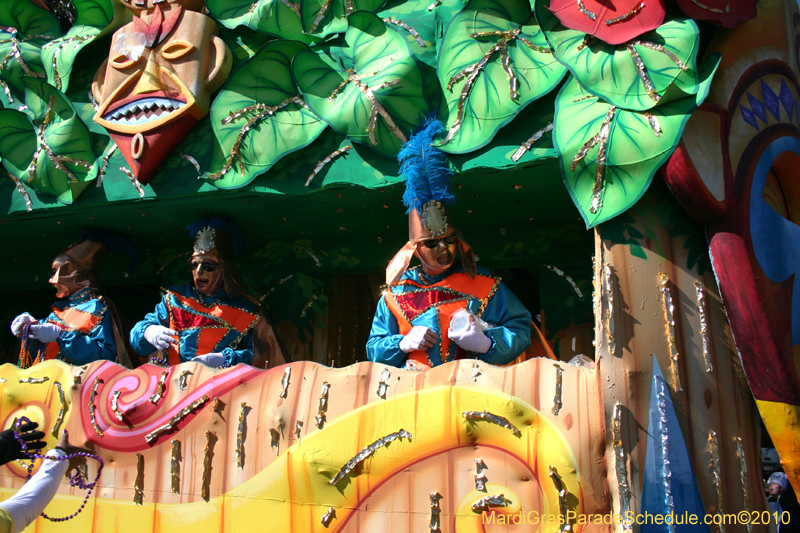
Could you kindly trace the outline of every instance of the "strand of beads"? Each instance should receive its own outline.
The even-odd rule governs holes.
[[[30,339],[30,328],[31,324],[25,324],[22,329],[21,338],[21,346],[18,366],[23,369],[29,368],[33,365],[43,361],[44,356],[45,346],[35,339]],[[31,352],[31,347],[36,354],[34,358]]]
[[[92,492],[100,478],[104,466],[104,462],[102,458],[95,454],[87,452],[77,452],[63,456],[47,456],[28,452],[26,443],[22,438],[20,434],[20,426],[31,421],[26,417],[21,417],[13,424],[14,436],[20,445],[22,453],[32,460],[28,467],[27,481],[31,478],[34,465],[36,459],[47,459],[55,461],[68,461],[73,458],[82,457],[91,458],[97,460],[99,464],[96,477],[93,482],[87,482],[80,468],[75,468],[75,473],[70,476],[70,485],[87,491],[86,495],[79,509],[75,512],[64,517],[51,517],[44,513],[41,516],[54,522],[63,522],[76,517],[85,507]]]

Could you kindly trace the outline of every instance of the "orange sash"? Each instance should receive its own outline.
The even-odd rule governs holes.
[[[440,357],[443,362],[447,361],[451,342],[447,334],[452,316],[456,311],[466,308],[470,299],[478,299],[481,303],[477,316],[481,316],[501,280],[490,276],[478,274],[473,278],[463,272],[457,272],[437,283],[429,285],[422,285],[410,279],[400,280],[397,285],[415,286],[416,290],[394,293],[391,288],[386,291],[385,300],[389,309],[397,320],[400,333],[405,336],[411,329],[415,318],[434,308],[438,316],[439,328]],[[417,307],[412,310],[397,301],[405,295],[435,291],[444,291],[448,294],[447,301],[439,301],[423,307]],[[425,350],[415,350],[407,355],[419,368],[431,368],[432,364]],[[466,352],[457,347],[456,359],[466,357]]]

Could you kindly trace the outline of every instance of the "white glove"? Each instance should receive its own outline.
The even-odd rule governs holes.
[[[43,343],[48,343],[57,341],[63,332],[63,330],[56,325],[51,323],[44,323],[40,324],[33,324],[30,328],[30,338],[38,340]]]
[[[222,353],[209,353],[208,354],[200,355],[193,358],[192,361],[200,362],[210,367],[216,368],[220,367],[225,364],[225,359]]]
[[[146,328],[144,332],[144,339],[159,350],[167,350],[171,344],[177,345],[178,341],[173,336],[177,335],[177,332],[163,326],[157,325],[151,325]]]
[[[27,324],[33,324],[38,321],[28,313],[24,313],[19,315],[12,321],[11,326],[11,330],[14,335],[18,337],[21,337],[23,327]]]
[[[432,329],[424,326],[414,326],[404,338],[400,342],[399,347],[402,352],[409,353],[418,350],[424,350],[431,347],[436,343],[438,336]]]
[[[457,332],[452,329],[448,329],[448,337],[460,347],[465,350],[473,353],[486,354],[491,347],[492,343],[492,339],[487,336],[481,329],[474,317],[470,315],[467,327]]]

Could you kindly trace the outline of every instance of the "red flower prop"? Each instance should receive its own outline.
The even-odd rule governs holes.
[[[696,20],[705,20],[718,23],[727,28],[734,28],[740,23],[754,18],[756,14],[756,6],[757,0],[678,0],[678,4],[682,11],[688,16]]]
[[[571,29],[586,33],[613,45],[624,43],[642,34],[657,28],[663,23],[665,16],[665,5],[663,0],[552,0],[549,8],[563,25]]]

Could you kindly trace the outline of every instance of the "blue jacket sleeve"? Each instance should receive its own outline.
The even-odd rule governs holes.
[[[492,346],[486,354],[478,354],[479,358],[491,364],[498,365],[508,364],[518,357],[530,346],[532,317],[529,311],[502,282],[488,304],[481,318],[493,326],[485,332],[492,340]]]
[[[253,344],[252,339],[253,333],[252,328],[240,343],[239,342],[240,349],[225,348],[221,352],[225,359],[225,364],[232,366],[241,363],[252,365],[253,359]]]
[[[408,355],[398,347],[404,335],[399,333],[399,327],[396,320],[385,303],[385,297],[382,296],[378,303],[369,337],[367,343],[367,355],[369,360],[376,363],[380,363],[396,367],[403,367]]]
[[[144,335],[145,330],[152,325],[161,325],[167,327],[169,323],[165,298],[162,296],[162,300],[156,305],[155,309],[152,313],[148,313],[143,320],[135,324],[130,333],[129,339],[132,349],[140,355],[146,356],[156,351],[157,348],[145,340]]]
[[[78,366],[87,364],[100,359],[113,361],[117,358],[116,345],[113,329],[113,319],[110,312],[106,312],[101,322],[88,333],[83,333],[79,331],[64,331],[57,341],[59,348],[59,358],[63,358]]]

